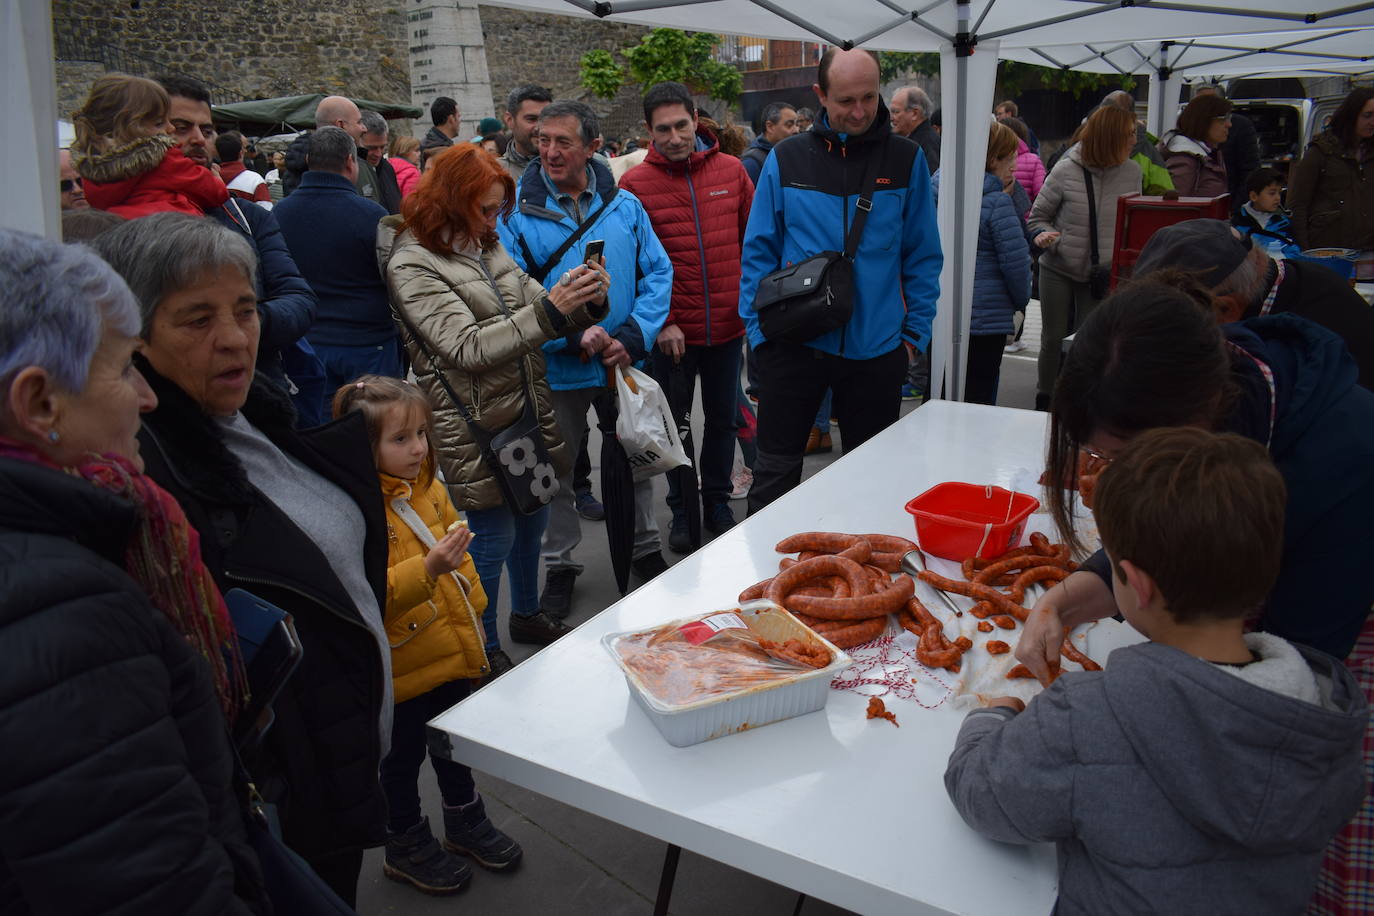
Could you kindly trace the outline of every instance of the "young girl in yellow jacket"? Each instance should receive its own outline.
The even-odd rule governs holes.
[[[471,879],[471,870],[456,854],[466,855],[492,871],[513,868],[523,855],[520,846],[490,823],[468,767],[445,758],[430,756],[442,795],[445,835],[441,846],[421,811],[417,780],[426,752],[425,723],[468,696],[469,680],[489,673],[480,621],[487,599],[467,549],[472,537],[435,472],[435,451],[428,434],[433,419],[430,405],[419,388],[397,379],[368,374],[338,389],[333,401],[334,417],[362,411],[370,435],[386,508],[389,548],[385,621],[391,649],[395,705],[391,751],[381,764],[381,782],[390,806],[384,874],[431,894],[456,894]]]

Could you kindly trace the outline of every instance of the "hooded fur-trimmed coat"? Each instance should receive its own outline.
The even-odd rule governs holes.
[[[218,176],[185,157],[169,135],[155,135],[132,142],[95,156],[76,154],[73,159],[74,166],[83,179],[86,197],[93,207],[130,219],[167,211],[182,212],[199,216],[224,204],[229,198],[228,188]]]

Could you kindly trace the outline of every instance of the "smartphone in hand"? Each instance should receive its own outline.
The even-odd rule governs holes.
[[[600,260],[603,254],[604,246],[604,240],[599,239],[589,241],[586,246],[584,252],[584,263],[595,266],[600,264]]]

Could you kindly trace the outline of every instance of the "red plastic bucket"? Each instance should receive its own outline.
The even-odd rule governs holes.
[[[1039,508],[1039,501],[1028,495],[998,487],[957,482],[944,482],[936,485],[909,501],[905,508],[914,518],[917,540],[923,550],[943,558],[958,561],[974,556],[988,558],[999,556],[1019,542],[1024,530],[1026,519]]]

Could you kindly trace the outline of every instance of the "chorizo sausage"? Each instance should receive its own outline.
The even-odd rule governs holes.
[[[1016,625],[1015,619],[1006,615],[996,615],[991,618],[991,623],[1002,629],[1014,629]]]
[[[833,621],[831,622],[845,624],[828,630],[822,633],[826,639],[839,648],[846,649],[864,644],[880,637],[887,628],[887,615],[866,620],[852,621]]]
[[[876,593],[845,598],[821,598],[805,596],[785,595],[782,604],[789,610],[833,620],[860,620],[895,612],[914,595],[914,582],[908,577],[900,577]]]
[[[1066,578],[1071,573],[1066,569],[1054,566],[1038,566],[1026,570],[1016,577],[1013,584],[1013,589],[1019,589],[1024,593],[1025,589],[1038,582],[1059,582]]]
[[[774,546],[777,553],[796,553],[804,551],[828,554],[836,554],[853,545],[859,536],[841,533],[816,531],[798,533],[783,539]]]
[[[1101,666],[1082,652],[1074,645],[1066,630],[1065,638],[1061,647],[1061,654],[1080,665],[1086,671],[1102,671]]]
[[[874,552],[893,553],[900,555],[919,549],[917,544],[907,539],[898,536],[883,534],[867,534],[859,536],[869,541]]]
[[[763,596],[781,605],[782,600],[793,588],[821,577],[838,575],[845,578],[853,595],[866,582],[866,574],[859,564],[847,558],[836,556],[822,556],[809,560],[796,562],[773,578]]]
[[[992,632],[994,628],[993,624],[986,620],[980,620],[977,624],[978,631],[986,633]]]
[[[1006,642],[999,640],[990,640],[985,643],[986,650],[992,655],[998,655],[1005,654],[1010,651],[1010,647]]]
[[[758,599],[763,597],[766,589],[772,581],[771,577],[749,586],[739,594],[737,600],[741,602]]]
[[[1010,597],[989,586],[978,583],[962,582],[950,579],[927,570],[920,573],[919,578],[944,591],[960,594],[990,602],[996,609],[1015,617],[1023,622],[1030,612],[1018,603],[1021,595],[1015,592]]]

